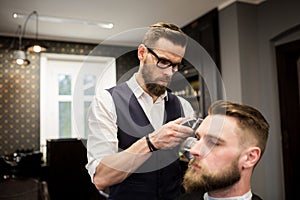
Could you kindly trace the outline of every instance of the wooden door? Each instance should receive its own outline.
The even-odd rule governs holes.
[[[300,187],[300,181],[299,183],[300,175],[300,165],[298,160],[300,153],[300,106],[299,96],[300,92],[300,40],[298,40],[293,42],[287,43],[276,47],[277,70],[278,74],[278,81],[279,93],[280,107],[281,125],[283,154],[284,168],[285,194],[286,200],[293,199],[297,191]]]

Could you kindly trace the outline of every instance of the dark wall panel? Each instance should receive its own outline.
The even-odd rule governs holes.
[[[31,63],[27,66],[19,66],[12,63],[13,55],[13,48],[11,48],[11,44],[15,43],[16,39],[12,37],[4,37],[0,36],[0,156],[10,154],[18,150],[39,150],[40,132],[40,55],[35,53],[28,54],[28,58]],[[76,54],[77,55],[89,55],[92,51],[93,55],[116,57],[117,73],[118,78],[129,69],[137,65],[137,59],[132,47],[102,45],[83,43],[78,43],[54,41],[43,41],[48,48],[47,53]],[[28,39],[23,39],[23,46],[26,46],[32,40]]]

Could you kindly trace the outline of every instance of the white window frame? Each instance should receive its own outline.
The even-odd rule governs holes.
[[[96,90],[103,88],[108,88],[116,85],[116,63],[115,58],[111,57],[89,56],[76,55],[64,54],[42,53],[40,63],[40,86],[41,84],[40,93],[40,147],[42,152],[46,155],[46,143],[47,139],[59,139],[59,125],[58,108],[54,108],[58,106],[58,102],[67,101],[72,103],[72,137],[81,139],[85,136],[81,134],[84,130],[85,117],[84,114],[84,101],[92,101],[93,95],[87,96],[83,95],[84,87],[78,80],[87,73],[95,73],[97,82],[96,85]],[[72,77],[72,96],[64,96],[57,94],[52,94],[58,91],[58,89],[52,89],[59,86],[56,80],[47,83],[47,81],[52,80],[49,74],[49,68],[51,61],[74,63],[72,66],[77,65],[75,70],[70,68],[70,73],[74,75],[75,72],[75,77]],[[78,69],[78,63],[80,63],[80,67]],[[76,102],[76,108],[73,107]],[[67,69],[61,69],[62,71]]]

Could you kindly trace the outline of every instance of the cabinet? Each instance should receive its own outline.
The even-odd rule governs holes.
[[[174,76],[172,87],[173,93],[182,96],[190,102],[196,111],[196,115],[202,117],[206,117],[208,108],[212,102],[222,97],[221,82],[220,50],[219,37],[218,10],[214,9],[185,26],[181,28],[189,37],[189,41],[185,57],[183,61],[186,66],[178,75]]]

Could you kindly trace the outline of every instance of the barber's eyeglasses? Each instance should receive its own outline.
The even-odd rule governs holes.
[[[150,48],[145,46],[152,55],[156,57],[158,61],[157,60],[156,66],[162,69],[166,69],[167,68],[172,67],[172,70],[175,71],[181,70],[184,66],[184,64],[180,63],[173,63],[169,60],[162,58],[161,58]]]

